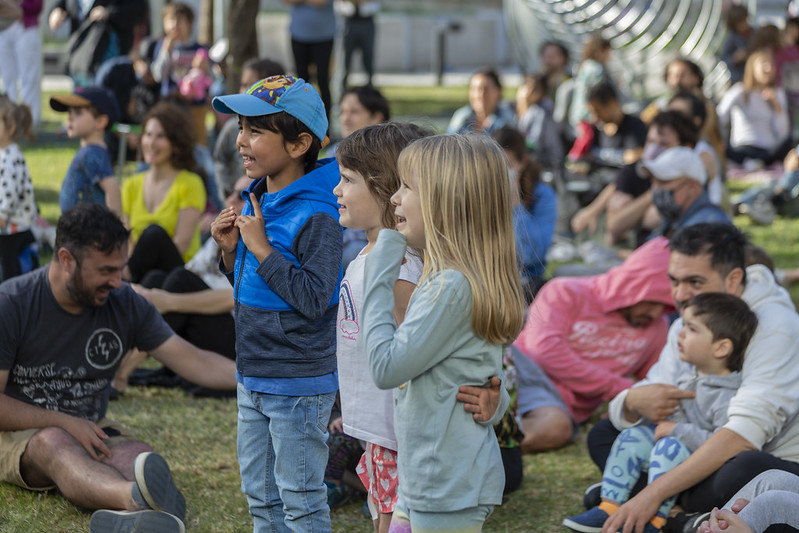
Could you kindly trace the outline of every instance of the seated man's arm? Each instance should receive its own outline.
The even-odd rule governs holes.
[[[152,303],[161,314],[172,312],[210,315],[223,314],[231,311],[234,307],[233,288],[213,289],[184,293],[178,293],[170,292],[159,289],[148,289],[138,285],[132,285],[135,291]]]
[[[570,224],[573,232],[578,233],[588,229],[589,234],[595,234],[597,227],[599,218],[609,205],[609,201],[615,193],[616,189],[615,184],[608,184],[591,203],[578,211],[572,218]]]
[[[184,378],[193,383],[213,389],[232,390],[236,388],[235,370],[235,362],[219,354],[198,348],[177,335],[172,335],[158,347],[149,351],[150,355]]]
[[[608,234],[614,242],[618,242],[626,236],[628,232],[640,226],[647,208],[652,204],[652,198],[651,191],[647,191],[635,199],[625,193],[619,192],[615,198],[611,199],[608,206],[606,229]]]
[[[107,457],[111,457],[111,452],[103,441],[109,437],[93,422],[72,416],[68,414],[38,407],[7,396],[4,392],[0,392],[0,431],[13,431],[51,427],[59,427],[73,436],[94,459],[99,459],[101,454]],[[0,391],[4,391],[8,380],[9,370],[0,370]]]

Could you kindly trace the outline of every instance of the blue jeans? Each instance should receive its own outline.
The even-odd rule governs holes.
[[[331,526],[324,476],[328,455],[326,441],[328,436],[327,427],[335,393],[298,397],[275,395],[249,391],[240,383],[237,388],[238,408],[238,435],[237,446],[243,492],[247,498],[249,510],[254,522],[254,532],[330,532]]]

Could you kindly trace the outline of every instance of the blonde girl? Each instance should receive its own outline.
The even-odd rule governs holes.
[[[717,110],[722,133],[727,139],[726,155],[729,160],[742,165],[747,170],[754,170],[763,166],[768,166],[783,159],[792,147],[790,136],[790,122],[786,92],[776,85],[777,70],[773,55],[769,49],[760,49],[751,53],[745,64],[743,81],[732,86],[722,98],[718,105]]]
[[[504,391],[494,418],[480,423],[455,402],[460,384],[486,385],[492,376],[501,375],[502,346],[513,341],[523,325],[524,304],[515,253],[510,186],[504,153],[493,140],[480,136],[443,135],[417,140],[402,152],[398,161],[402,185],[392,198],[398,222],[396,231],[383,229],[367,259],[365,271],[366,296],[364,314],[367,354],[372,375],[379,388],[394,388],[395,425],[399,454],[399,498],[389,532],[423,531],[477,532],[502,497],[504,475],[500,453],[492,427],[504,413],[509,400]],[[419,285],[412,296],[403,323],[397,327],[392,312],[394,304],[393,289],[407,246],[424,251],[425,262]]]
[[[27,105],[16,105],[5,95],[0,95],[0,268],[0,282],[23,273],[19,257],[35,240],[31,231],[37,213],[34,197],[34,191],[29,170],[23,155],[17,143],[23,136],[31,137],[32,115]],[[35,267],[38,261],[34,260]]]

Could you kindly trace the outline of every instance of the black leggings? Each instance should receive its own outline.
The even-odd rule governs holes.
[[[163,317],[175,333],[199,348],[219,353],[230,359],[235,359],[235,333],[233,316],[229,313],[222,313],[213,315],[189,313],[165,313]],[[198,276],[184,267],[180,266],[173,269],[167,274],[162,271],[152,270],[141,280],[141,284],[148,288],[157,288],[174,293],[186,293],[197,292],[209,289],[208,285]]]
[[[174,268],[185,265],[183,259],[172,239],[163,227],[156,225],[150,225],[141,234],[128,260],[127,265],[131,274],[131,281],[138,284],[150,270],[165,272],[171,272]]]
[[[778,469],[799,475],[799,463],[783,460],[761,451],[744,451],[729,459],[717,471],[701,482],[681,493],[678,501],[686,512],[705,512],[717,507],[721,508],[733,495],[758,474],[770,469]],[[620,432],[614,428],[609,420],[605,419],[598,422],[589,433],[587,439],[589,455],[602,472],[613,442]],[[632,493],[637,493],[645,484],[645,477],[644,482],[637,485]]]
[[[24,248],[34,242],[35,239],[31,231],[24,231],[8,235],[0,235],[0,265],[3,269],[0,273],[0,282],[4,281],[21,274],[22,270],[19,259],[20,255]]]
[[[299,77],[310,83],[310,65],[314,64],[316,68],[316,80],[319,87],[319,92],[325,108],[326,112],[329,118],[332,103],[329,83],[330,81],[330,66],[334,40],[310,43],[302,42],[292,39],[291,42],[293,54],[297,71]]]
[[[344,76],[342,82],[342,88],[345,89],[347,85],[348,76],[352,68],[351,64],[355,50],[360,49],[362,53],[363,65],[368,77],[367,80],[367,85],[371,85],[374,69],[375,27],[375,22],[373,17],[356,18],[352,17],[345,19],[343,32],[344,62]]]
[[[734,147],[728,145],[726,149],[726,154],[727,158],[739,164],[743,164],[746,159],[758,159],[763,161],[764,165],[769,166],[777,162],[782,162],[787,155],[795,145],[789,137],[778,146],[773,149],[767,149],[749,145]]]

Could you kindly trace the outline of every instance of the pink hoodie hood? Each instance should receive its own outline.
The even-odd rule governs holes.
[[[608,401],[642,377],[657,359],[666,341],[668,324],[665,315],[643,327],[632,326],[618,310],[644,301],[664,304],[669,309],[674,308],[667,274],[669,253],[666,238],[659,237],[645,244],[628,257],[624,264],[598,276],[554,279],[545,284],[530,307],[526,323],[514,345],[540,366],[558,390],[566,406],[575,420],[581,422],[587,419],[601,402]]]
[[[667,274],[669,255],[668,240],[662,236],[649,241],[634,251],[623,264],[595,277],[593,290],[603,311],[608,313],[645,301],[666,304],[666,313],[673,312],[674,306],[670,283]]]

